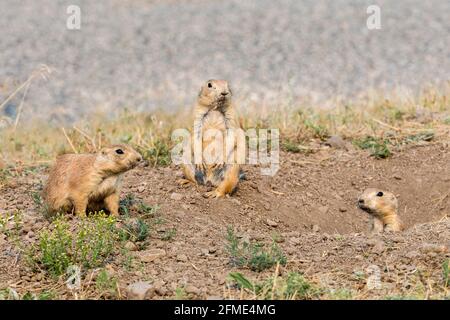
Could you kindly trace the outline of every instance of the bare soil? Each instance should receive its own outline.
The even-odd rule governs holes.
[[[440,141],[409,146],[387,159],[379,160],[370,157],[367,152],[355,149],[341,150],[324,147],[311,155],[282,153],[280,170],[274,177],[262,176],[258,167],[247,166],[245,170],[247,178],[232,197],[221,199],[208,199],[203,196],[207,189],[202,187],[181,186],[176,182],[182,175],[177,167],[140,167],[126,174],[123,196],[130,193],[150,205],[159,205],[159,223],[153,223],[150,237],[142,250],[129,253],[133,257],[129,266],[118,253],[105,268],[118,279],[118,298],[126,298],[126,286],[137,281],[151,281],[156,289],[151,299],[170,299],[176,296],[177,288],[183,288],[188,298],[205,299],[214,297],[240,298],[240,291],[227,285],[227,275],[233,271],[241,272],[251,279],[262,279],[273,274],[274,268],[260,273],[235,268],[229,264],[230,258],[226,250],[226,228],[232,225],[240,238],[267,243],[276,240],[288,258],[288,263],[280,269],[281,274],[291,271],[302,272],[309,281],[332,292],[326,298],[344,298],[332,293],[344,289],[353,292],[352,298],[361,299],[395,296],[428,298],[448,296],[443,280],[442,264],[450,257],[450,154],[448,142]],[[0,234],[0,288],[13,287],[21,294],[49,289],[56,290],[60,299],[89,298],[114,298],[97,291],[94,284],[97,270],[86,270],[80,290],[73,292],[66,288],[63,279],[55,280],[45,274],[32,272],[26,262],[25,256],[7,236]],[[30,195],[32,191],[39,191],[47,169],[22,170],[15,179],[9,179],[3,186],[0,196],[0,214],[20,209],[24,219],[19,241],[26,244],[35,242],[39,232],[50,224],[38,211]],[[369,235],[369,215],[356,207],[356,198],[367,186],[393,191],[399,197],[399,214],[407,228],[404,232]],[[367,278],[374,264],[381,272],[382,287],[374,290],[367,287]],[[145,255],[155,248],[164,250],[166,254],[151,262],[146,262]],[[171,229],[177,229],[172,239],[164,242],[161,235]]]

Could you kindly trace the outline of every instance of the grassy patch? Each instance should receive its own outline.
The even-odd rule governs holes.
[[[354,144],[361,149],[365,150],[369,150],[371,155],[378,159],[382,159],[387,158],[392,155],[392,153],[389,148],[389,141],[386,139],[378,138],[371,136],[367,136],[361,139],[357,139],[353,140]]]
[[[29,254],[31,260],[40,267],[48,271],[51,275],[56,276],[64,274],[69,266],[76,265],[89,269],[101,266],[111,256],[114,245],[118,239],[118,234],[115,228],[115,218],[99,213],[83,220],[76,226],[73,229],[65,217],[59,217],[54,220],[49,228],[40,233],[38,244],[33,248]]]
[[[229,279],[236,284],[239,288],[244,290],[253,295],[258,299],[271,300],[293,300],[297,299],[302,300],[316,298],[320,295],[320,290],[305,279],[304,276],[296,272],[289,272],[286,276],[282,277],[276,276],[268,278],[261,282],[252,282],[240,273],[229,273]]]
[[[121,233],[121,240],[129,240],[134,242],[139,241],[144,241],[149,235],[149,228],[148,224],[141,219],[139,218],[135,218],[137,219],[131,219],[125,222],[123,227],[122,227],[120,231]]]
[[[228,227],[227,232],[227,239],[228,243],[226,248],[230,257],[231,264],[237,267],[247,267],[253,271],[257,271],[259,272],[272,267],[278,263],[282,265],[286,265],[287,259],[277,244],[274,241],[268,250],[263,244],[257,243],[251,243],[244,241],[240,241],[237,236],[236,236],[232,227]]]
[[[11,288],[8,288],[0,290],[0,300],[52,300],[56,299],[56,293],[50,290],[44,290],[39,293],[35,293],[27,292],[21,296],[17,293],[17,291]]]
[[[168,141],[161,139],[157,139],[150,148],[146,149],[142,149],[138,150],[142,153],[143,158],[147,160],[154,166],[165,166],[169,165],[171,160],[170,155],[170,146]]]

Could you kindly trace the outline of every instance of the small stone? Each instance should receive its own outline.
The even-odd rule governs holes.
[[[232,202],[239,206],[241,205],[241,203],[238,199],[232,198],[231,201]]]
[[[171,194],[170,199],[176,201],[181,201],[183,199],[183,195],[178,193],[175,193],[175,192]]]
[[[126,290],[127,296],[129,300],[142,300],[151,298],[154,295],[155,291],[153,287],[149,282],[145,282],[141,281],[142,282],[137,282],[130,285],[126,288]]]
[[[143,193],[145,191],[145,187],[143,186],[139,186],[137,190],[139,193]]]
[[[372,251],[373,253],[378,254],[382,254],[385,250],[385,246],[383,242],[381,241],[378,242],[373,246]]]
[[[402,177],[398,174],[394,174],[393,177],[394,179],[398,180],[402,180]]]
[[[141,252],[140,257],[143,262],[149,263],[154,261],[166,255],[166,251],[162,249],[152,249],[148,250]]]
[[[320,227],[317,225],[313,225],[312,227],[312,231],[316,233],[320,231]]]
[[[166,296],[167,294],[167,290],[165,288],[161,287],[160,287],[156,289],[155,288],[155,292],[160,296]]]
[[[137,251],[138,249],[137,245],[134,243],[130,241],[128,241],[125,245],[124,247],[126,247],[124,248],[130,251]]]
[[[192,285],[187,285],[185,288],[185,292],[189,294],[191,294],[198,295],[200,292],[200,290],[196,287]]]
[[[186,262],[188,261],[188,257],[184,254],[181,254],[176,257],[176,258],[178,262]]]
[[[210,254],[214,254],[217,250],[216,248],[212,247],[208,249],[208,253]]]
[[[340,207],[339,210],[341,212],[346,212],[347,210],[348,209],[344,207]]]
[[[278,225],[278,223],[270,219],[267,219],[266,222],[267,225],[271,227],[277,227]]]
[[[327,206],[323,206],[319,208],[319,211],[321,214],[325,214],[329,211],[329,207]]]
[[[406,258],[411,259],[411,260],[416,258],[420,256],[420,253],[416,251],[411,251],[405,254],[405,256]]]

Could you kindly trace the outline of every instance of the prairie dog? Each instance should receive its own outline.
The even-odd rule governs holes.
[[[201,163],[182,165],[184,174],[187,180],[196,184],[208,185],[209,184],[217,188],[215,190],[207,193],[207,197],[220,198],[232,193],[237,186],[240,176],[240,167],[235,158],[230,161],[225,161],[231,159],[231,155],[235,157],[235,145],[232,149],[234,152],[227,154],[225,147],[225,140],[229,132],[240,128],[235,114],[235,110],[231,102],[232,92],[227,81],[223,80],[208,80],[202,87],[199,93],[197,103],[195,107],[194,134],[194,149],[198,146],[197,153],[204,154],[205,149],[222,149],[221,155],[211,161],[208,161],[202,158]],[[221,145],[217,145],[217,140],[207,134],[213,132],[220,132],[222,135]]]
[[[120,191],[121,182],[123,173],[133,168],[142,160],[142,156],[136,151],[130,147],[125,145],[114,145],[110,147],[104,148],[95,154],[67,154],[58,156],[55,164],[50,171],[49,177],[43,192],[43,199],[50,213],[66,212],[74,210],[77,215],[85,217],[87,208],[91,210],[96,211],[106,208],[112,216],[118,216]]]
[[[372,218],[372,232],[394,231],[396,232],[404,230],[403,225],[399,218],[397,213],[398,207],[398,201],[393,193],[372,188],[368,188],[362,193],[358,200],[358,207],[369,213]]]

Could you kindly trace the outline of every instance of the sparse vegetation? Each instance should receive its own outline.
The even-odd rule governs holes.
[[[388,146],[389,145],[389,141],[387,139],[377,138],[371,136],[367,136],[367,137],[360,139],[355,139],[354,142],[355,145],[364,150],[368,149],[373,157],[380,159],[383,159],[388,157],[392,154]]]
[[[116,296],[117,292],[117,279],[113,276],[112,276],[104,269],[102,269],[98,274],[95,282],[97,290],[103,295],[112,296]]]
[[[176,228],[172,228],[170,229],[165,231],[162,236],[161,239],[164,241],[170,241],[175,237],[177,232]]]
[[[14,241],[18,238],[20,231],[22,227],[22,216],[21,218],[22,213],[17,210],[12,213],[6,213],[2,215],[0,215],[0,233],[4,234],[9,238]]]
[[[245,241],[240,241],[234,232],[233,227],[228,227],[227,232],[227,239],[228,243],[226,248],[230,257],[231,264],[237,267],[246,267],[253,271],[257,271],[259,272],[272,267],[278,263],[282,265],[285,265],[287,261],[285,256],[279,247],[275,242],[272,242],[270,249],[266,249],[264,245],[259,243],[252,243]]]
[[[246,278],[243,274],[237,272],[229,274],[229,279],[235,283],[240,288],[246,291],[252,295],[257,299],[284,300],[296,300],[294,299],[302,300],[316,298],[321,294],[321,290],[320,290],[306,280],[303,275],[296,272],[290,272],[284,277],[276,276],[270,277],[260,282],[253,282]]]
[[[282,140],[280,145],[288,152],[301,152],[314,139],[323,140],[332,135],[340,135],[352,140],[362,140],[361,145],[373,151],[374,156],[382,158],[390,155],[389,144],[386,140],[389,133],[391,142],[404,140],[408,136],[417,136],[411,140],[428,141],[429,137],[422,134],[426,130],[431,128],[435,137],[450,124],[448,114],[450,107],[448,103],[450,84],[441,88],[428,88],[415,96],[405,96],[394,92],[387,94],[371,93],[356,99],[334,102],[332,109],[325,109],[306,101],[299,105],[285,104],[275,108],[271,107],[249,106],[241,110],[241,121],[245,129],[250,128],[276,128],[280,130]],[[152,114],[135,113],[125,110],[114,119],[105,121],[108,117],[99,114],[91,118],[90,123],[83,122],[66,129],[66,136],[59,127],[44,126],[40,123],[30,123],[25,127],[1,129],[2,137],[0,149],[8,164],[13,164],[16,159],[22,163],[33,164],[40,162],[49,163],[55,155],[70,152],[95,152],[102,146],[117,142],[127,143],[141,152],[151,166],[165,166],[170,163],[171,135],[174,128],[192,128],[193,120],[189,110],[182,110],[175,115],[157,111]],[[418,116],[417,109],[422,114],[444,114],[443,118],[428,117],[414,121]],[[8,170],[0,168],[0,180],[12,175]]]
[[[27,292],[21,296],[17,293],[17,291],[11,288],[8,288],[0,290],[0,301],[3,300],[52,300],[56,299],[56,293],[50,290],[44,290],[39,293],[35,293]]]
[[[66,272],[67,268],[72,265],[77,265],[87,269],[100,266],[109,258],[112,253],[114,244],[117,240],[118,235],[115,229],[115,219],[100,213],[81,221],[78,225],[72,228],[65,217],[60,217],[54,220],[49,230],[45,230],[40,233],[38,245],[29,253],[32,261],[49,272],[52,276],[58,276]]]

